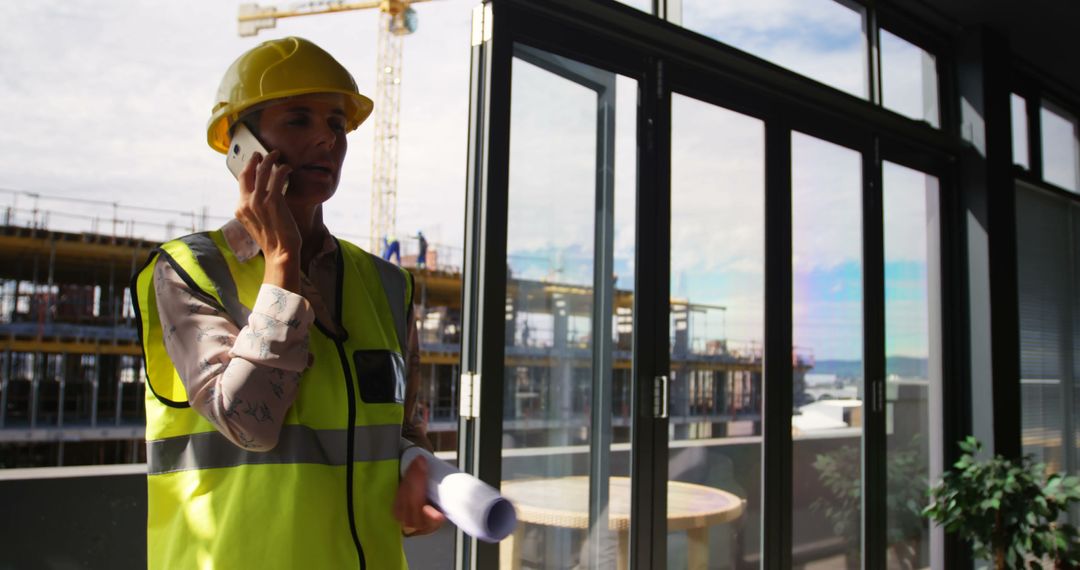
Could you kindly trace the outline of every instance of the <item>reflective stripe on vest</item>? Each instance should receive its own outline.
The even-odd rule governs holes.
[[[310,331],[314,364],[302,373],[297,400],[287,414],[274,450],[255,453],[232,444],[205,418],[187,405],[187,394],[167,354],[156,308],[152,256],[133,282],[132,295],[139,308],[140,337],[147,355],[148,386],[163,385],[168,391],[147,391],[148,520],[147,525],[148,568],[152,570],[185,568],[216,569],[252,567],[279,570],[301,567],[406,570],[400,526],[391,514],[397,482],[403,395],[389,388],[389,382],[403,390],[412,285],[410,274],[338,239],[336,333],[317,321]],[[263,259],[237,260],[220,231],[168,241],[156,253],[169,262],[192,290],[220,309],[242,329],[262,284]],[[251,541],[252,519],[259,531],[272,540]],[[374,387],[378,397],[364,400],[362,390]]]
[[[189,470],[233,467],[242,465],[300,463],[336,466],[346,465],[348,430],[317,430],[301,425],[284,425],[281,430],[278,443],[271,451],[255,452],[240,448],[217,431],[194,434],[147,442],[147,456],[148,474],[153,475]],[[354,426],[353,460],[362,462],[392,460],[399,458],[401,426],[393,425]]]

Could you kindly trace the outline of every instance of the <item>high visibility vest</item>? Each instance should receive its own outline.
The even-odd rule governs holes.
[[[391,513],[399,478],[399,447],[404,410],[407,319],[411,310],[412,280],[407,272],[339,239],[337,254],[337,315],[339,335],[318,321],[310,332],[309,348],[315,362],[301,377],[297,397],[286,415],[277,447],[268,452],[249,452],[227,440],[213,425],[189,406],[183,385],[164,347],[152,278],[156,259],[166,259],[193,291],[202,294],[241,326],[245,325],[263,279],[264,261],[261,255],[241,263],[227,245],[221,231],[196,234],[165,243],[153,253],[133,279],[132,291],[147,372],[146,427],[148,478],[148,569],[233,569],[356,568],[376,570],[407,568],[399,524]]]

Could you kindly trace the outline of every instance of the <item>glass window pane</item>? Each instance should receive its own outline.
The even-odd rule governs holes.
[[[1072,252],[1072,270],[1073,280],[1071,284],[1073,313],[1071,330],[1072,342],[1072,400],[1066,404],[1071,406],[1070,413],[1074,419],[1080,407],[1080,283],[1078,283],[1080,272],[1080,207],[1074,203],[1070,208],[1072,223],[1072,241],[1069,245]],[[1071,443],[1073,454],[1072,465],[1067,467],[1070,474],[1075,475],[1080,472],[1080,423],[1073,419],[1073,439]],[[1076,513],[1072,513],[1071,523],[1075,525],[1080,521],[1080,516]]]
[[[616,0],[617,2],[625,4],[631,6],[640,10],[648,13],[652,13],[653,5],[653,0]]]
[[[792,419],[793,445],[793,546],[803,562],[819,562],[831,568],[860,567],[863,361],[861,218],[862,174],[861,155],[855,151],[794,132],[792,139],[792,198],[794,390],[795,412]]]
[[[865,12],[834,0],[762,0],[751,2],[704,0],[682,0],[682,26],[851,94],[865,98],[867,89],[867,55],[864,32]]]
[[[637,83],[633,80],[534,49],[519,46],[513,59],[507,250],[508,276],[506,306],[502,491],[517,505],[520,524],[514,536],[500,544],[501,566],[534,568],[613,567],[628,551],[627,533],[608,529],[629,529],[631,401],[630,353],[632,334]],[[594,287],[596,266],[605,258],[595,245],[598,188],[614,183],[613,273],[600,293]],[[601,521],[589,513],[591,484],[608,485],[609,501],[599,509]],[[609,337],[597,337],[601,327],[593,313],[603,295],[610,295],[610,311],[603,317]],[[592,407],[596,398],[610,404],[610,415],[598,430],[594,427]],[[592,444],[608,448],[605,464],[597,469],[589,462]],[[593,365],[597,355],[608,355],[603,371]],[[597,142],[614,139],[612,155],[603,154],[611,145]],[[564,513],[559,518],[544,515],[553,508]],[[604,393],[594,393],[597,380],[605,387]]]
[[[1028,124],[1026,107],[1027,101],[1022,97],[1012,93],[1010,98],[1011,108],[1013,149],[1013,163],[1029,170]]]
[[[1067,269],[1072,261],[1070,253],[1069,211],[1065,200],[1026,186],[1018,186],[1017,193],[1018,292],[1019,296],[1021,388],[1021,421],[1023,453],[1034,455],[1037,461],[1046,462],[1050,470],[1056,472],[1066,469],[1063,444],[1065,387],[1071,381],[1067,364],[1071,347],[1069,337],[1072,333],[1070,304],[1076,288]]]
[[[883,106],[913,119],[926,121],[935,128],[939,126],[938,86],[936,65],[934,56],[921,48],[881,28],[880,37],[882,100]]]
[[[919,511],[926,503],[926,489],[942,472],[940,418],[941,368],[939,305],[940,301],[938,187],[937,178],[886,161],[883,172],[883,180],[886,386],[887,482],[887,559],[889,568],[926,568],[930,566],[930,527]]]
[[[675,507],[678,489],[700,493],[722,516],[716,526],[669,533],[668,568],[727,568],[739,565],[739,552],[748,557],[760,551],[761,506],[762,344],[764,332],[764,129],[762,121],[677,94],[672,99],[671,189],[672,193],[671,310],[671,383],[670,388],[669,515]]]
[[[1076,117],[1047,101],[1043,101],[1040,117],[1041,124],[1043,180],[1074,192],[1080,192],[1080,142]]]

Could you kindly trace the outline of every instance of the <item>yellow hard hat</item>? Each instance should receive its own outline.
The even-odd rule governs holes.
[[[258,104],[275,99],[313,93],[340,93],[346,96],[346,131],[355,130],[370,114],[374,105],[369,98],[359,93],[355,81],[346,69],[328,53],[310,41],[295,36],[265,42],[243,54],[232,63],[222,79],[207,130],[207,142],[216,151],[226,154],[230,143],[229,129],[247,110]]]

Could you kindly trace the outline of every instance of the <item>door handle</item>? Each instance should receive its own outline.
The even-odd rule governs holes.
[[[668,407],[669,379],[667,375],[654,376],[653,389],[653,417],[656,419],[667,419],[669,410]]]

